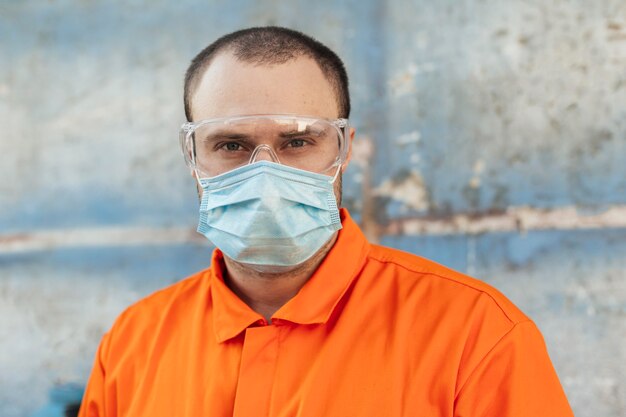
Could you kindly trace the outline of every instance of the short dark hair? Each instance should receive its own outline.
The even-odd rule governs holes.
[[[295,30],[274,26],[249,28],[230,33],[218,39],[201,51],[192,61],[186,72],[184,86],[184,103],[185,113],[188,121],[192,121],[191,108],[191,99],[206,69],[217,54],[224,51],[230,51],[239,61],[261,65],[271,65],[284,63],[302,56],[307,56],[316,62],[331,85],[335,93],[339,110],[339,117],[348,119],[350,112],[350,100],[348,86],[348,77],[343,62],[333,51],[313,38]]]

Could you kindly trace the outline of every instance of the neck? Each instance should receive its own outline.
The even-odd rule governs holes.
[[[269,324],[272,315],[298,293],[315,272],[335,242],[337,233],[311,258],[294,269],[284,273],[270,273],[257,271],[243,264],[237,262],[225,256],[225,274],[224,279],[229,288],[252,309],[264,317]]]

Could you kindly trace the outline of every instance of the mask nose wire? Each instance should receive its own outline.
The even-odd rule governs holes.
[[[269,145],[265,144],[261,144],[256,147],[252,153],[250,158],[248,164],[251,164],[257,161],[257,157],[259,156],[262,151],[266,151],[269,155],[271,159],[272,162],[280,164],[281,163],[278,158],[273,149]]]

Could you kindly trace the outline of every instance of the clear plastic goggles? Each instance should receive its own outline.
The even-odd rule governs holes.
[[[198,172],[203,177],[213,177],[259,160],[268,160],[295,168],[336,177],[340,167],[346,160],[348,149],[346,138],[348,133],[348,119],[323,119],[306,116],[284,115],[254,115],[202,120],[183,124],[180,133],[180,142],[187,165]]]

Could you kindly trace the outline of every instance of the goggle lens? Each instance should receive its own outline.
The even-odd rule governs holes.
[[[258,160],[269,160],[296,168],[318,173],[332,175],[329,171],[345,162],[345,132],[347,128],[347,119],[330,120],[293,116],[247,116],[233,118],[208,120],[185,124],[181,132],[181,143],[188,165],[209,177],[216,176]]]

